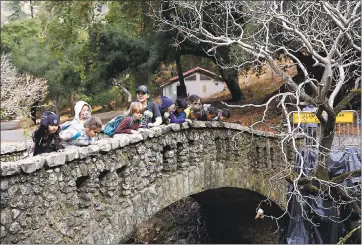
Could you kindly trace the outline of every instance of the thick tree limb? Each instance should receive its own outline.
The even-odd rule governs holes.
[[[337,184],[342,183],[346,180],[352,178],[356,177],[360,177],[361,175],[361,169],[358,169],[356,170],[344,173],[331,179],[330,182],[335,183]]]
[[[357,96],[361,94],[361,89],[353,89],[344,97],[342,101],[340,101],[334,109],[334,112],[337,114],[346,107],[351,100]]]
[[[344,244],[353,234],[355,232],[360,229],[361,229],[361,225],[359,225],[359,226],[350,231],[345,237],[341,238],[339,242],[336,244]]]

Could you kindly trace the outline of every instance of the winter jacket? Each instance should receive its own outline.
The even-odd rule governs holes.
[[[122,134],[120,133],[128,134],[132,134],[132,131],[130,130],[136,130],[138,129],[140,124],[139,120],[133,120],[132,124],[130,125],[129,125],[131,121],[132,118],[129,116],[127,116],[118,126],[115,131],[116,134]]]
[[[89,137],[86,132],[84,127],[82,125],[78,124],[73,124],[63,131],[60,132],[60,138],[70,145],[85,146],[90,145],[93,141],[94,143],[94,137]]]
[[[145,124],[149,126],[147,127],[155,127],[159,126],[162,122],[162,119],[159,106],[155,102],[149,101],[145,102],[147,103],[145,111],[141,120],[142,124]],[[138,101],[137,99],[136,101]]]
[[[174,123],[181,124],[185,122],[185,118],[179,118],[181,119],[176,118],[176,117],[174,113],[175,112],[172,112],[169,117],[170,119],[170,123]]]
[[[187,117],[185,112],[182,112],[178,114],[177,115],[175,111],[175,115],[177,119],[182,119],[182,118],[186,119]]]
[[[64,147],[60,142],[59,135],[53,134],[43,134],[38,131],[40,130],[38,130],[34,132],[33,139],[34,143],[33,156],[40,155],[38,154],[48,153],[60,150],[60,149],[64,149]]]
[[[191,106],[190,106],[184,110],[185,115],[186,113],[186,118],[189,118],[191,113]]]

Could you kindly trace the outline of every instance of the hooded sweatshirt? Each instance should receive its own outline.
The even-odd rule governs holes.
[[[80,124],[72,123],[68,128],[60,132],[59,135],[62,140],[66,141],[67,144],[72,145],[82,146],[86,146],[94,142],[94,137],[89,137],[86,132],[84,127]]]
[[[79,115],[84,105],[88,105],[89,107],[88,119],[90,116],[91,118],[91,106],[87,103],[83,101],[78,101],[75,105],[74,107],[75,115],[72,121],[68,121],[64,123],[60,126],[62,130],[63,130],[69,127],[70,125],[75,124],[83,126],[84,121],[82,121],[79,119]]]
[[[84,101],[79,101],[75,104],[74,108],[75,114],[73,121],[75,121],[79,123],[83,123],[84,121],[83,122],[79,119],[79,115],[84,105],[87,105],[89,107],[89,111],[88,116],[87,118],[91,117],[91,111],[92,109],[90,105]]]

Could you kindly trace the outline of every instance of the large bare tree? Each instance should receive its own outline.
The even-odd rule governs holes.
[[[273,71],[285,80],[287,91],[276,94],[269,99],[264,105],[227,105],[234,107],[265,107],[265,112],[273,100],[279,100],[278,106],[282,109],[287,125],[286,135],[281,145],[284,153],[283,145],[287,142],[293,145],[296,155],[300,157],[300,168],[296,173],[293,163],[289,163],[288,168],[281,174],[295,186],[293,193],[302,202],[307,203],[310,197],[300,192],[300,186],[303,186],[316,196],[323,196],[334,200],[338,205],[350,205],[353,211],[359,215],[360,190],[356,188],[346,188],[342,182],[348,177],[361,175],[360,170],[330,179],[328,173],[327,163],[332,147],[336,126],[336,117],[356,96],[360,96],[361,88],[361,2],[357,0],[343,1],[226,1],[216,0],[194,1],[168,0],[168,9],[153,9],[153,18],[160,31],[177,30],[180,37],[177,43],[187,40],[197,43],[205,43],[211,45],[210,49],[204,51],[208,54],[217,57],[218,49],[227,46],[232,47],[234,56],[231,62],[226,63],[221,59],[217,59],[222,67],[240,69],[247,65],[261,65],[265,64],[271,67]],[[301,129],[300,125],[294,127],[289,117],[289,113],[293,110],[301,111],[299,106],[303,103],[317,106],[316,115],[320,121],[321,135],[319,140],[313,139],[319,150],[317,163],[310,173],[306,173],[304,160],[296,143],[296,139]],[[278,60],[281,56],[293,60],[294,64],[300,72],[302,78],[295,82]],[[301,58],[301,54],[312,58],[314,62],[312,69],[307,69]],[[312,76],[314,70],[321,70],[320,79]],[[172,16],[172,20],[163,18],[163,12],[169,12]],[[303,214],[305,218],[313,222],[307,215]],[[273,180],[281,180],[274,176]],[[264,121],[266,113],[263,118],[259,123]]]
[[[19,74],[16,69],[12,64],[10,60],[8,55],[1,54],[1,113],[3,117],[12,117],[17,116],[26,119],[30,118],[30,111],[31,107],[35,102],[43,100],[45,96],[46,86],[46,81],[27,74]]]

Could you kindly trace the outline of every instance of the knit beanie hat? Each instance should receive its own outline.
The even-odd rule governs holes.
[[[187,103],[186,99],[182,98],[177,98],[177,99],[175,103],[176,107],[181,108],[186,108],[188,107],[188,103]]]
[[[160,111],[162,112],[166,110],[173,104],[174,104],[172,100],[168,97],[167,96],[163,96],[162,99],[160,107]]]
[[[55,113],[47,111],[43,113],[42,116],[40,123],[42,125],[46,126],[46,127],[50,125],[59,125],[59,121],[58,117]]]

